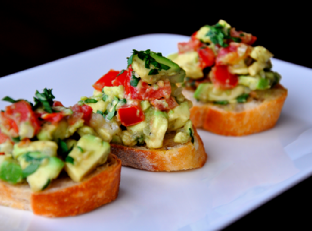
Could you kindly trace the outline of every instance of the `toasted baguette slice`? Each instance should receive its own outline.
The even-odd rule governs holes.
[[[44,191],[33,193],[27,183],[22,184],[12,185],[2,181],[0,181],[0,205],[26,210],[31,210],[35,214],[50,217],[60,217],[73,216],[85,213],[110,202],[116,199],[119,191],[121,165],[121,161],[114,155],[110,154],[107,163],[99,167],[85,178],[82,182],[76,183],[70,179],[67,175],[61,176],[57,179],[52,181],[51,185]]]
[[[129,147],[117,144],[111,144],[111,149],[112,153],[116,154],[118,158],[120,158],[123,166],[127,166],[132,167],[138,169],[150,171],[177,171],[200,168],[204,165],[207,159],[207,155],[205,151],[203,143],[195,128],[194,129],[194,136],[195,140],[194,144],[190,141],[184,144],[178,144],[173,141],[174,134],[167,134],[164,140],[163,147],[158,149],[149,149],[145,146],[139,146]]]
[[[187,90],[182,90],[185,97],[192,101],[193,106],[190,110],[190,117],[194,126],[198,128],[202,128],[213,133],[228,136],[241,136],[260,132],[274,127],[280,115],[285,100],[289,92],[280,84],[271,89],[255,91],[254,94],[254,99],[249,102],[232,105],[218,105],[210,103],[204,103],[198,102],[193,96],[195,91]]]

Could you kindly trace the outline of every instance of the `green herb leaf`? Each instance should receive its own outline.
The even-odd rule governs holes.
[[[222,105],[227,105],[229,102],[227,100],[224,100],[220,101],[216,101],[212,102],[215,104]]]
[[[15,103],[19,101],[20,100],[15,100],[8,96],[5,96],[2,100],[2,101],[6,101],[11,103]]]
[[[123,74],[125,70],[124,69],[122,70],[118,73],[116,77],[117,77],[122,74]]]
[[[77,147],[82,154],[84,152],[83,148],[82,148],[79,146],[77,146]]]
[[[138,78],[133,75],[132,76],[132,77],[130,81],[130,85],[134,87],[138,87],[137,86],[140,80],[140,78]]]
[[[11,138],[12,141],[16,143],[21,141],[20,137],[19,136],[17,137]]]
[[[83,102],[88,103],[97,103],[98,101],[94,99],[87,99]]]
[[[57,143],[58,145],[58,155],[64,157],[68,155],[72,150],[74,148],[74,144],[71,148],[68,149],[66,142],[62,140],[59,138]]]
[[[40,163],[32,163],[30,164],[24,169],[22,171],[23,178],[25,178],[37,171],[37,170],[40,166]]]
[[[53,99],[56,97],[52,94],[52,89],[48,89],[44,88],[42,93],[39,93],[39,92],[37,89],[35,94],[34,101],[35,103],[34,108],[39,108],[37,107],[43,106],[44,111],[49,112],[47,113],[51,113],[53,112],[52,107],[53,103]]]
[[[249,94],[247,93],[243,93],[245,94],[242,94],[236,98],[236,99],[238,103],[242,103],[246,102],[249,96]]]
[[[116,111],[117,103],[113,108],[113,110],[108,113],[106,117],[109,121],[110,120],[117,114],[117,109]]]
[[[148,74],[149,75],[154,75],[159,73],[157,69],[151,69]]]
[[[125,104],[127,103],[126,99],[122,99],[118,102]]]
[[[128,66],[127,64],[127,68],[132,64],[133,60],[133,54],[128,58],[127,62]]]
[[[109,95],[104,95],[103,94],[102,99],[104,102],[107,100],[108,96]]]
[[[7,182],[14,184],[15,184],[21,181],[22,177],[22,170],[19,164],[9,161],[7,161],[6,160],[2,162],[0,170],[0,179]]]
[[[42,190],[46,189],[49,185],[51,181],[49,178],[44,186],[43,186]]]
[[[82,100],[80,100],[80,102],[79,100],[77,104],[81,106],[84,105],[84,101]]]
[[[27,152],[27,153],[23,155],[24,160],[27,162],[29,162],[35,164],[39,164],[43,161],[41,160],[48,158],[48,156],[36,157],[35,155],[35,157],[31,155],[34,152]]]
[[[68,156],[65,158],[65,162],[69,163],[74,164],[74,158],[70,156]]]
[[[189,128],[190,138],[191,136],[191,141],[194,145],[194,140],[195,142],[193,132],[191,128]]]

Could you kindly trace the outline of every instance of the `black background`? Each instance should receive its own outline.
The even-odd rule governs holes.
[[[309,56],[312,52],[310,40],[312,35],[310,27],[311,17],[311,9],[302,1],[283,2],[273,1],[245,1],[187,1],[168,1],[164,0],[146,1],[129,1],[112,0],[108,1],[92,0],[87,1],[77,0],[39,0],[25,1],[1,0],[0,5],[0,77],[100,46],[122,39],[138,35],[153,33],[168,33],[190,35],[204,25],[213,25],[220,19],[224,19],[235,28],[256,35],[258,39],[255,45],[262,45],[274,54],[275,58],[312,68],[312,60]],[[275,228],[282,228],[291,225],[300,225],[296,227],[310,227],[309,220],[309,214],[304,209],[311,210],[311,191],[312,179],[309,178],[303,182],[257,209],[225,229],[230,230],[234,229]]]

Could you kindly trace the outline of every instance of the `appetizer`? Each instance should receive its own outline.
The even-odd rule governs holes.
[[[44,89],[42,93],[35,91],[34,104],[22,99],[15,100],[7,96],[2,99],[11,103],[0,114],[0,205],[33,211],[34,214],[50,217],[74,216],[80,214],[85,213],[116,199],[118,194],[120,180],[121,162],[115,155],[111,154],[109,143],[103,140],[98,136],[84,132],[92,116],[92,108],[86,105],[75,105],[71,107],[64,107],[60,101],[55,101],[51,89]]]
[[[78,104],[92,106],[93,113],[88,128],[90,133],[99,135],[102,139],[111,142],[112,153],[122,160],[122,165],[150,171],[176,171],[199,168],[206,162],[207,156],[202,142],[191,122],[189,109],[192,103],[183,96],[181,87],[176,87],[177,83],[183,82],[185,74],[184,70],[161,54],[149,50],[143,51],[133,50],[133,54],[128,59],[127,69],[119,71],[111,70],[93,84],[94,92],[91,97],[82,97]]]
[[[190,42],[182,43],[178,43],[178,48],[179,52],[168,56],[171,60],[175,62],[186,71],[186,76],[183,93],[188,99],[192,100],[193,104],[190,117],[195,127],[204,129],[213,133],[230,136],[240,136],[260,132],[274,127],[280,115],[285,100],[287,96],[287,90],[280,84],[281,76],[276,72],[272,71],[272,64],[270,60],[272,53],[262,46],[252,46],[257,38],[249,33],[238,31],[222,19],[218,23],[212,26],[207,25],[201,28],[191,36]]]

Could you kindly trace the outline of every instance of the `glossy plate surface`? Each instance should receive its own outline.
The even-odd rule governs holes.
[[[278,71],[282,76],[282,83],[289,91],[282,113],[276,127],[268,131],[244,137],[224,137],[200,130],[199,133],[204,142],[209,159],[203,168],[191,171],[168,173],[154,173],[123,167],[121,173],[120,193],[117,200],[90,213],[75,217],[52,219],[36,216],[30,212],[13,209],[0,206],[0,230],[27,230],[31,231],[52,230],[93,230],[178,230],[182,231],[191,230],[210,230],[219,229],[230,223],[312,174],[312,103],[311,98],[312,70],[289,63],[273,59],[273,70]],[[188,37],[179,35],[165,34],[151,34],[123,40],[8,76],[0,79],[0,99],[7,95],[15,99],[22,98],[31,100],[36,90],[42,91],[43,87],[52,88],[54,95],[67,106],[73,105],[83,96],[91,96],[93,91],[92,84],[110,69],[120,70],[126,68],[127,62],[126,57],[130,56],[132,49],[143,50],[147,49],[167,55],[176,52],[178,42],[188,41]],[[6,102],[0,101],[0,108],[4,109]]]

